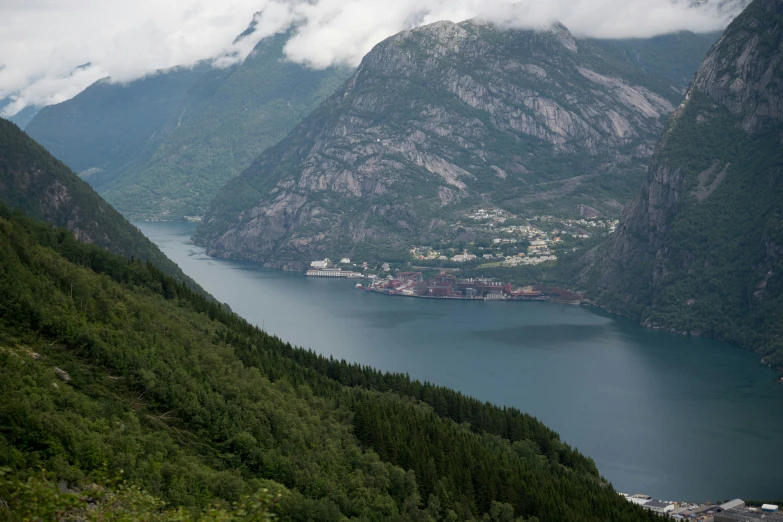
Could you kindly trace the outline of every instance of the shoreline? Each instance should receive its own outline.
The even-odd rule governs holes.
[[[445,296],[438,296],[420,295],[399,293],[385,292],[368,288],[362,288],[357,290],[364,293],[369,293],[393,297],[405,297],[423,299],[461,301],[475,301],[524,302],[549,302],[557,304],[572,305],[582,305],[582,301],[573,301],[554,299],[546,297],[542,298],[536,297],[532,298],[518,299],[511,298],[507,299],[487,299],[484,297],[467,297]]]
[[[748,351],[761,356],[759,360],[760,363],[774,369],[778,372],[779,376],[774,382],[783,384],[783,366],[772,366],[764,361],[765,356],[757,350],[743,346],[735,342],[720,338],[707,336],[697,333],[686,331],[682,331],[662,326],[639,321],[628,315],[620,312],[614,311],[605,306],[598,304],[593,300],[587,300],[582,304],[587,308],[594,308],[599,309],[608,314],[625,318],[647,329],[654,331],[673,334],[684,337],[694,337],[715,340],[724,342],[743,350]]]
[[[608,314],[625,318],[649,330],[673,334],[685,337],[699,337],[726,342],[740,349],[752,352],[761,356],[758,360],[761,364],[775,369],[780,376],[773,381],[783,385],[783,366],[772,366],[764,362],[764,357],[758,350],[746,347],[734,342],[716,337],[705,336],[697,333],[681,331],[659,325],[654,325],[639,321],[628,315],[599,304],[592,299],[586,298],[578,303],[549,299],[550,302],[583,306],[587,308],[594,308],[599,309]],[[258,260],[227,257],[207,254],[207,247],[195,240],[195,236],[190,236],[189,243],[205,249],[204,254],[211,258],[235,261],[253,262],[268,270],[275,270],[287,273],[298,273],[305,278],[305,270],[294,270],[292,265],[282,265]],[[401,295],[405,297],[412,297],[457,300],[484,300],[482,299],[454,298],[430,296],[421,296]],[[385,294],[382,292],[372,292],[374,293]],[[386,294],[390,296],[399,294]]]

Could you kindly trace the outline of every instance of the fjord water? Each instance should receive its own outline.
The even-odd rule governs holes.
[[[195,225],[180,223],[136,223],[139,228],[191,277],[247,320],[288,341],[339,358],[447,386],[486,401],[519,408],[540,418],[567,442],[595,459],[601,473],[621,492],[646,493],[666,500],[713,501],[738,497],[749,499],[780,499],[783,492],[783,385],[774,382],[775,372],[761,365],[757,355],[725,343],[646,330],[630,321],[580,307],[536,302],[523,303],[438,301],[366,294],[354,290],[355,281],[308,278],[260,268],[256,264],[208,258],[202,248],[188,244]]]

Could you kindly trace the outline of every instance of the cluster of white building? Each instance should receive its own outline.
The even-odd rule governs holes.
[[[311,269],[324,269],[336,266],[328,257],[322,260],[311,261],[310,265]],[[342,265],[347,265],[351,264],[350,258],[344,257],[338,263]]]
[[[553,254],[534,257],[524,256],[524,253],[517,256],[510,256],[506,257],[502,264],[505,266],[534,265],[535,265],[549,261],[557,261],[557,256]]]
[[[483,220],[490,219],[496,222],[503,223],[507,218],[512,217],[509,213],[501,209],[479,209],[474,212],[466,214],[465,217],[470,219],[477,220]]]
[[[593,228],[604,228],[608,229],[610,233],[614,231],[619,223],[619,219],[587,219],[583,218],[577,219],[565,219],[552,216],[537,216],[532,218],[539,221],[552,222],[556,222],[566,226]],[[584,238],[589,237],[589,234],[582,234],[574,236]]]
[[[758,522],[763,519],[769,522],[783,522],[783,516],[778,514],[778,505],[764,504],[760,507],[748,507],[742,499],[736,499],[720,504],[702,504],[682,503],[652,499],[649,495],[640,494],[628,495],[624,493],[620,493],[626,500],[660,514],[666,515],[676,520],[710,520],[714,522]]]
[[[310,267],[306,272],[305,276],[316,277],[330,277],[353,278],[359,278],[364,277],[362,273],[350,270],[345,270],[339,267],[328,258],[313,261],[310,263]],[[341,259],[339,265],[348,265],[351,263],[350,259],[346,257]],[[366,269],[366,262],[362,266]]]
[[[531,224],[526,225],[521,225],[509,226],[497,229],[496,230],[500,232],[525,236],[530,239],[541,236],[545,235],[545,232]]]

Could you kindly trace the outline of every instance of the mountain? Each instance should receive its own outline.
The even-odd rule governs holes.
[[[682,104],[670,118],[639,196],[625,208],[618,230],[605,245],[590,254],[589,267],[583,271],[583,282],[597,292],[597,301],[608,308],[631,316],[652,327],[720,338],[760,351],[768,363],[783,366],[783,3],[779,0],[755,0],[728,28],[701,65]]]
[[[71,100],[45,108],[29,123],[27,132],[86,179],[111,203],[131,219],[181,219],[186,215],[202,215],[212,197],[230,179],[245,169],[260,152],[278,141],[347,79],[352,72],[341,67],[315,71],[285,60],[282,49],[289,35],[279,34],[260,41],[244,62],[225,68],[216,68],[206,63],[190,68],[177,68],[124,84],[116,84],[105,80],[95,84]]]
[[[151,262],[165,273],[196,288],[199,286],[189,278],[135,227],[105,201],[85,182],[10,121],[0,118],[0,204],[20,210],[30,216],[70,230],[79,240],[106,248],[117,254]]]
[[[502,30],[485,23],[469,21],[458,24],[442,22],[403,32],[377,45],[364,59],[351,80],[277,145],[264,152],[242,175],[232,181],[214,199],[196,238],[212,255],[264,261],[273,266],[299,267],[312,258],[400,253],[414,244],[441,237],[471,205],[498,206],[515,213],[576,213],[578,204],[585,204],[608,214],[617,214],[638,186],[665,119],[682,97],[683,82],[648,76],[613,47],[575,38],[560,24],[547,31]]]
[[[684,95],[693,76],[712,45],[719,39],[721,32],[715,32],[697,34],[685,31],[646,38],[608,39],[589,39],[590,43],[596,46],[613,59],[627,64],[638,69],[645,74],[669,82],[673,90],[679,91]]]
[[[149,155],[164,137],[167,124],[178,117],[186,107],[189,90],[211,70],[210,66],[199,65],[193,68],[176,68],[159,72],[129,83],[114,83],[108,78],[98,81],[68,101],[42,108],[27,126],[25,131],[54,155],[98,189],[110,182],[130,163]]]
[[[21,128],[23,128],[30,122],[40,109],[38,106],[26,106],[15,114],[7,117],[8,120],[13,122]],[[0,113],[1,115],[3,110],[14,101],[10,98],[3,99],[0,99]]]
[[[118,520],[266,520],[265,511],[291,521],[389,520],[596,521],[656,520],[656,515],[624,500],[599,475],[592,460],[569,447],[539,421],[512,408],[499,408],[444,388],[332,359],[294,347],[252,326],[218,304],[148,266],[77,241],[68,234],[0,207],[0,400],[0,515],[11,520],[80,520],[84,518]],[[112,494],[110,479],[122,473],[123,484]],[[216,516],[241,501],[233,516]],[[126,516],[99,516],[105,511]]]

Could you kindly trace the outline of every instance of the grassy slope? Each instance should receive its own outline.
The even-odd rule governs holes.
[[[70,100],[43,108],[25,128],[26,132],[78,174],[86,171],[85,178],[98,190],[113,180],[126,164],[149,156],[156,146],[165,136],[167,123],[179,116],[185,106],[188,92],[210,69],[207,65],[198,65],[192,68],[176,68],[156,73],[129,83],[112,83],[104,79],[93,84]]]
[[[629,65],[645,75],[654,77],[661,81],[670,83],[672,87],[684,92],[710,48],[720,37],[720,32],[698,34],[685,31],[649,38],[638,38],[603,40],[599,39],[585,39],[584,43],[589,43],[600,49],[608,59]],[[673,103],[678,103],[678,99],[672,99]]]
[[[43,109],[28,125],[27,131],[56,156],[91,183],[107,200],[125,215],[135,219],[153,218],[178,219],[185,215],[201,215],[216,191],[250,164],[261,151],[283,138],[289,130],[328,96],[351,74],[350,70],[338,68],[315,71],[284,60],[282,50],[287,35],[276,35],[261,41],[243,63],[222,69],[200,64],[192,68],[174,68],[125,84],[114,84],[101,80],[67,102]]]

